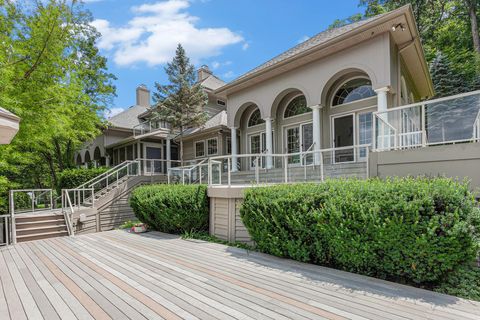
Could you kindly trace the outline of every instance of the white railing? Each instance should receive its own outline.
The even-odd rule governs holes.
[[[10,222],[11,218],[10,214],[3,214],[5,215],[0,215],[0,236],[1,234],[0,241],[0,246],[6,246],[12,243],[13,243],[11,231],[11,226]]]
[[[480,141],[480,90],[443,98],[436,99],[376,112],[373,119],[373,151],[379,151],[403,149],[445,144],[451,144]]]
[[[133,131],[134,137],[140,136],[149,133],[154,132],[161,129],[169,129],[170,125],[166,122],[161,120],[157,117],[151,119],[134,126]]]
[[[322,181],[328,178],[352,177],[359,178],[365,178],[369,177],[368,164],[368,156],[370,145],[362,145],[316,150],[310,150],[296,153],[284,154],[238,154],[234,156],[240,164],[240,170],[232,168],[232,155],[209,157],[208,170],[209,185],[215,186],[222,185],[230,186],[235,185],[267,184],[290,183],[312,181]],[[272,169],[262,165],[269,156],[272,160]]]
[[[168,183],[178,183],[187,184],[198,183],[202,184],[208,180],[208,176],[204,178],[204,175],[208,174],[208,157],[199,161],[198,163],[191,165],[169,168],[168,170],[167,179]]]
[[[72,202],[70,198],[69,191],[65,189],[66,190],[62,190],[62,211],[64,215],[66,226],[67,224],[67,229],[69,236],[74,236],[73,216],[74,212],[74,207]],[[92,201],[92,205],[93,207],[93,203]]]

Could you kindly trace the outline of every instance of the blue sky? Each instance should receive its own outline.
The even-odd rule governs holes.
[[[117,95],[111,108],[113,114],[135,103],[135,89],[138,84],[145,84],[152,90],[155,82],[165,83],[166,79],[164,71],[165,63],[171,60],[177,43],[182,43],[195,66],[206,64],[221,78],[228,82],[313,35],[326,29],[335,19],[344,18],[364,10],[358,7],[358,0],[192,0],[85,0],[85,5],[93,14],[93,23],[103,35],[98,44],[102,52],[108,59],[109,70],[119,78],[115,83],[117,87]]]

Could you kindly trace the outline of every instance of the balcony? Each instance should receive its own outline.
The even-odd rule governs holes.
[[[163,129],[165,130],[169,130],[170,129],[170,125],[166,122],[161,120],[157,117],[155,117],[151,119],[141,123],[133,127],[133,131],[134,137],[137,137],[145,135],[156,132]]]
[[[480,90],[468,93],[432,100],[395,108],[380,112],[376,112],[374,118],[374,136],[372,150],[377,151],[397,150],[439,145],[454,144],[480,141]]]

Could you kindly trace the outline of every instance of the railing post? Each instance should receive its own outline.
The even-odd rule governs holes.
[[[33,189],[32,194],[32,212],[35,212],[35,192]]]
[[[323,152],[320,151],[320,165],[321,177],[321,181],[324,181],[324,165]]]
[[[116,184],[117,188],[119,185],[119,181],[118,174],[119,176],[119,172],[117,169],[116,176]]]
[[[288,183],[288,154],[285,154],[283,158],[284,166],[284,182],[287,183]]]
[[[199,183],[202,184],[202,165],[200,165],[199,168]]]
[[[211,159],[208,159],[208,178],[207,176],[208,180],[208,184],[209,186],[212,185],[212,168]]]
[[[53,207],[53,192],[54,191],[50,190],[50,208],[52,211]]]
[[[182,185],[185,185],[185,169],[182,169]]]
[[[367,145],[366,150],[366,179],[370,178],[369,177],[369,163],[370,165],[369,160],[369,148]]]
[[[94,208],[95,196],[94,192],[94,188],[92,188],[91,190],[92,194],[91,192],[92,202],[92,208]]]
[[[255,171],[256,183],[259,184],[259,159],[258,155],[255,159]]]
[[[426,124],[426,121],[425,104],[422,104],[421,113],[422,111],[422,145],[424,148],[427,144]]]
[[[16,239],[16,225],[14,212],[15,208],[14,201],[14,191],[12,190],[10,190],[10,207],[11,225],[11,234],[12,244],[16,244],[17,240]]]
[[[377,128],[377,114],[374,114],[373,117],[373,121],[372,126],[373,124],[372,137],[372,148],[374,152],[376,149],[376,142],[378,133]]]
[[[230,188],[231,184],[231,170],[230,165],[231,167],[231,162],[230,158],[227,158],[227,175],[228,185]]]

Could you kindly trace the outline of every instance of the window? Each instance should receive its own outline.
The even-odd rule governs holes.
[[[251,115],[248,122],[248,127],[250,127],[261,124],[265,122],[261,117],[261,114],[258,108],[251,114]]]
[[[284,118],[292,117],[298,115],[306,113],[310,111],[306,104],[306,100],[304,96],[302,95],[297,97],[296,97],[292,100],[289,103],[285,110],[284,114]]]
[[[226,102],[223,100],[218,99],[217,101],[217,105],[224,106],[226,106]]]
[[[210,155],[216,155],[218,152],[218,142],[217,138],[212,138],[214,139],[208,139],[207,142],[207,154]]]
[[[195,155],[197,158],[200,157],[204,157],[205,155],[205,142],[203,141],[198,141],[196,142],[195,143]]]
[[[336,92],[333,98],[332,105],[334,106],[343,104],[375,96],[375,93],[372,88],[371,81],[365,78],[357,78],[348,81],[342,85],[340,87]]]
[[[133,157],[133,145],[130,145],[126,147],[126,151],[127,155],[126,156],[126,160],[131,160],[135,159]]]

